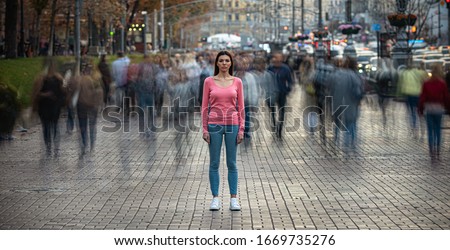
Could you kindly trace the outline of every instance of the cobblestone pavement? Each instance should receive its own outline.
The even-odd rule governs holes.
[[[411,136],[408,129],[404,103],[392,102],[387,113],[388,121],[383,127],[380,112],[364,102],[362,109],[356,148],[350,149],[334,144],[331,131],[327,133],[326,141],[322,141],[319,135],[309,133],[301,127],[302,109],[306,105],[304,93],[298,89],[290,98],[289,104],[295,107],[288,114],[287,126],[299,128],[284,134],[283,140],[279,140],[261,123],[251,142],[240,145],[238,155],[240,212],[229,212],[228,185],[226,181],[226,165],[221,161],[221,189],[223,208],[216,212],[209,211],[210,195],[208,175],[209,153],[199,131],[184,133],[171,130],[148,136],[138,133],[135,119],[130,119],[131,132],[102,133],[101,126],[113,126],[108,122],[99,120],[96,151],[79,158],[78,133],[68,134],[62,128],[61,155],[57,158],[44,156],[40,125],[33,126],[27,133],[15,133],[16,140],[0,143],[0,229],[254,229],[450,229],[450,147],[448,130],[444,130],[441,160],[430,160],[425,140]],[[262,122],[267,120],[267,113],[260,113],[258,117]],[[199,127],[200,121],[196,115],[194,122]]]

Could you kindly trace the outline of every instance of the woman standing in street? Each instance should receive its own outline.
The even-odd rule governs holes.
[[[243,85],[241,79],[233,76],[233,62],[231,54],[227,51],[222,51],[217,54],[215,62],[214,76],[206,78],[204,83],[202,103],[202,113],[203,139],[209,144],[210,158],[209,179],[213,198],[211,203],[210,210],[215,211],[220,210],[219,191],[219,186],[220,178],[219,174],[220,156],[223,138],[225,138],[227,169],[228,167],[228,182],[231,196],[230,205],[230,210],[235,211],[240,211],[240,206],[237,199],[238,171],[236,163],[237,145],[243,141],[245,118]]]
[[[432,158],[439,157],[441,140],[441,130],[442,116],[448,108],[449,95],[447,89],[447,87],[443,78],[444,77],[442,65],[438,64],[434,64],[431,71],[432,75],[422,86],[422,91],[420,95],[418,110],[420,115],[425,114],[428,130],[429,153]]]

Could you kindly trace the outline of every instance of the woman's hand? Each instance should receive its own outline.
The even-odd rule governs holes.
[[[203,134],[203,140],[209,144],[210,144],[210,135],[208,133],[204,133],[206,134]]]
[[[238,144],[242,143],[244,136],[245,135],[238,134],[237,139],[237,144]]]

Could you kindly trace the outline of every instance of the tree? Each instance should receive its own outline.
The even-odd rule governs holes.
[[[51,56],[53,55],[54,40],[55,28],[55,20],[57,9],[57,4],[58,0],[52,0],[51,14],[50,25],[49,48],[48,55]]]
[[[40,29],[40,25],[42,13],[43,11],[46,7],[48,3],[48,0],[31,0],[31,3],[34,10],[36,14],[35,24],[34,37],[34,44],[33,44],[35,55],[38,51],[39,47]]]
[[[433,3],[429,1],[411,0],[407,2],[406,8],[402,7],[404,9],[404,13],[394,13],[388,16],[389,17],[392,28],[397,36],[396,40],[397,40],[392,52],[400,54],[406,53],[407,57],[398,57],[397,60],[396,65],[407,65],[411,61],[412,57],[412,53],[416,40],[420,37],[425,26],[425,21],[419,19],[427,17]],[[417,27],[414,33],[410,31],[407,27],[413,26],[412,25]],[[406,27],[406,24],[411,25]],[[416,22],[413,24],[413,20]],[[414,42],[410,42],[411,39]]]
[[[5,26],[6,30],[5,31],[5,42],[6,58],[16,58],[17,56],[17,21],[18,5],[18,1],[16,0],[9,0],[11,1],[6,1]]]

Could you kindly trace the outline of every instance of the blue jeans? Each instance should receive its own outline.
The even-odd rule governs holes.
[[[410,113],[411,117],[412,127],[414,129],[416,128],[417,114],[417,108],[419,101],[419,96],[407,96],[407,103],[408,109]]]
[[[426,117],[428,132],[428,139],[430,152],[434,151],[435,150],[439,150],[441,141],[441,127],[442,115],[440,114],[427,114]]]
[[[213,196],[218,196],[219,192],[220,174],[219,176],[220,157],[222,145],[223,138],[225,137],[226,156],[226,160],[228,171],[228,182],[231,195],[237,195],[238,175],[238,171],[236,163],[237,145],[237,135],[239,130],[238,125],[208,125],[208,129],[210,136],[210,142],[209,146],[210,154],[210,165],[209,174],[211,189]]]

